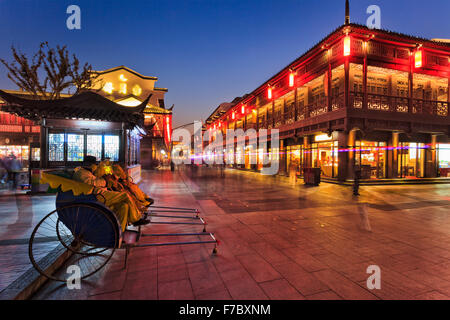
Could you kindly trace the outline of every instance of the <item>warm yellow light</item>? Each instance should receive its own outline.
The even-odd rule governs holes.
[[[125,83],[120,83],[120,86],[119,93],[123,94],[127,94],[127,84]]]
[[[289,87],[293,87],[294,85],[294,73],[291,72],[289,75]]]
[[[423,64],[423,57],[422,50],[419,50],[415,52],[415,67],[417,68],[421,68]]]
[[[118,104],[129,107],[134,107],[140,105],[142,102],[139,100],[133,97],[130,97],[123,100],[117,102]]]
[[[244,104],[241,108],[241,113],[244,114],[245,112],[245,108]]]
[[[133,95],[138,96],[140,96],[142,92],[142,88],[137,84],[133,86],[132,91]]]
[[[350,36],[346,36],[344,39],[344,56],[350,56],[351,52],[351,40]]]
[[[272,99],[272,89],[270,86],[268,89],[268,99]]]
[[[112,93],[114,89],[113,83],[111,82],[106,82],[104,86],[103,87],[103,91],[107,93],[112,94]]]
[[[331,137],[326,134],[319,134],[321,135],[316,135],[315,138],[315,142],[329,141],[332,140],[332,137]]]
[[[257,110],[255,109],[254,109],[251,111],[255,114],[257,114]]]
[[[120,74],[119,79],[121,81],[126,82],[128,79],[124,77],[126,76],[122,75],[124,74]]]

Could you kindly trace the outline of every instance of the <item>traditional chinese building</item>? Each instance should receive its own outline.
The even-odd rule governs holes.
[[[95,156],[98,160],[109,159],[113,162],[121,164],[136,181],[140,181],[140,166],[136,159],[138,155],[139,145],[144,125],[144,116],[143,111],[147,106],[148,98],[138,105],[133,107],[126,107],[113,102],[94,92],[88,91],[67,98],[52,100],[39,100],[22,98],[0,90],[0,96],[5,103],[2,107],[2,111],[15,115],[39,125],[39,142],[31,143],[30,167],[34,178],[34,191],[42,191],[38,182],[42,170],[80,166],[86,155]]]
[[[135,140],[129,141],[127,153],[130,157],[127,161],[127,165],[131,166],[140,164],[143,168],[150,168],[155,161],[161,162],[169,156],[172,122],[172,109],[165,109],[164,96],[168,89],[155,87],[158,78],[144,76],[124,66],[96,72],[99,76],[97,85],[91,90],[125,108],[132,108],[142,104],[145,99],[150,96],[149,100],[143,111],[143,130],[140,134],[140,144]],[[16,112],[8,112],[5,107],[6,103],[5,99],[0,96],[0,156],[8,156],[13,154],[22,161],[23,165],[27,167],[30,158],[37,159],[40,152],[39,148],[41,129],[41,124],[28,117],[21,116]],[[4,94],[10,94],[18,98],[30,99],[30,95],[22,91],[4,90]],[[72,163],[68,160],[67,155],[60,155],[65,159],[57,162]],[[97,159],[101,160],[104,153],[95,152]],[[61,143],[68,143],[67,137],[63,137]],[[67,94],[62,94],[61,98],[67,98],[72,96]],[[79,118],[75,111],[74,117]],[[35,154],[29,154],[33,149]],[[119,144],[113,148],[119,148]],[[81,161],[82,157],[75,161]],[[88,152],[93,150],[84,150]]]
[[[165,103],[164,96],[168,89],[156,87],[157,77],[144,76],[124,66],[121,66],[107,70],[95,72],[99,75],[97,85],[92,89],[96,90],[105,97],[123,106],[132,107],[141,104],[146,97],[151,96],[146,108],[143,110],[145,119],[144,126],[146,133],[141,141],[140,150],[137,154],[136,161],[140,163],[144,169],[153,167],[159,163],[163,163],[168,162],[168,157],[170,154],[170,149],[172,125],[172,108],[166,108]]]
[[[273,157],[280,157],[280,174],[286,174],[293,164],[300,175],[304,168],[316,167],[321,169],[322,178],[344,182],[353,179],[356,168],[361,170],[364,179],[373,180],[433,178],[450,176],[450,115],[449,110],[450,42],[430,40],[389,31],[371,29],[362,25],[349,23],[347,16],[346,22],[301,56],[247,95],[235,102],[224,112],[214,112],[206,122],[206,129],[221,130],[225,137],[227,129],[278,129],[280,133],[280,150],[269,150]],[[252,150],[250,145],[236,152],[246,158],[239,167],[261,170],[261,150]],[[252,152],[258,154],[258,165],[252,166],[247,159]]]

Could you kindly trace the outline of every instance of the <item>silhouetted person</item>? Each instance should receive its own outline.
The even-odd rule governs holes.
[[[359,190],[361,175],[361,169],[356,169],[354,173],[354,178],[353,191],[353,195],[355,196],[359,196]]]

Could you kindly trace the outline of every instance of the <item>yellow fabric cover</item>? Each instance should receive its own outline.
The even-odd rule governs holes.
[[[55,175],[50,173],[42,172],[42,175],[40,181],[41,184],[49,183],[50,187],[55,189],[61,187],[62,192],[72,191],[75,196],[77,196],[81,194],[88,195],[93,193],[94,187],[85,183],[66,178]]]

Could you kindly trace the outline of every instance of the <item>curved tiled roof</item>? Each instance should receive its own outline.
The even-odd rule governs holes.
[[[7,102],[1,107],[3,111],[16,114],[24,118],[35,121],[42,118],[63,119],[73,119],[71,118],[118,122],[125,122],[131,127],[138,126],[142,126],[144,118],[143,111],[147,105],[151,95],[139,105],[135,107],[126,107],[116,103],[92,91],[85,91],[67,98],[52,100],[34,100],[22,98],[0,90],[0,98]]]

